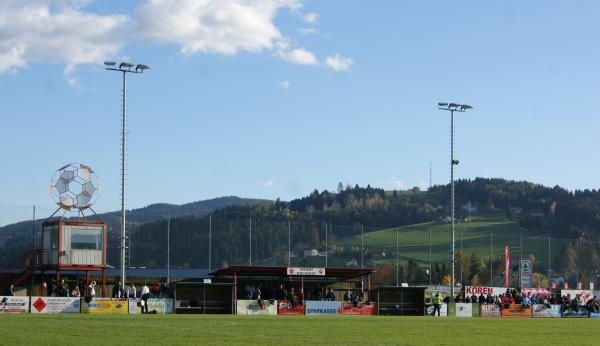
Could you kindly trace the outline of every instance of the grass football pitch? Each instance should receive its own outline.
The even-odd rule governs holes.
[[[247,316],[213,315],[47,315],[10,315],[0,315],[0,325],[3,331],[0,344],[22,345],[91,344],[114,345],[118,344],[133,345],[143,344],[172,345],[192,344],[197,345],[241,344],[252,345],[312,345],[317,344],[338,345],[526,345],[600,345],[600,320],[584,319],[529,319],[401,317],[364,316]]]

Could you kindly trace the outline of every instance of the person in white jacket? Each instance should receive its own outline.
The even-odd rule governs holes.
[[[149,297],[150,297],[150,291],[147,285],[145,283],[144,285],[141,292],[141,300],[142,298],[141,305],[141,313],[148,313],[148,306],[147,302]]]

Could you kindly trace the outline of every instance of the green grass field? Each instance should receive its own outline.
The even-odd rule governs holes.
[[[598,345],[600,320],[580,319],[512,319],[405,317],[353,316],[326,317],[322,316],[242,316],[220,315],[0,315],[0,324],[3,332],[0,343],[15,345],[93,344],[116,345],[148,344],[173,345],[189,344],[304,345],[318,344],[361,345],[550,345]]]
[[[457,250],[460,250],[460,236],[462,232],[462,240],[463,252],[468,256],[473,253],[484,258],[490,255],[490,233],[492,233],[492,255],[497,256],[504,256],[504,244],[508,242],[512,253],[520,253],[520,236],[523,236],[523,255],[533,254],[540,261],[547,260],[547,237],[536,235],[523,228],[515,221],[498,214],[474,215],[469,222],[457,224],[455,228],[455,233]],[[432,240],[432,261],[446,261],[448,257],[450,224],[432,222],[401,227],[398,234],[399,252],[402,262],[412,257],[423,262],[429,260],[429,236],[428,229],[431,228]],[[385,248],[394,250],[396,245],[396,228],[367,233],[364,237],[364,246],[379,250]],[[355,246],[360,243],[360,236],[337,239],[337,245],[345,246]],[[553,241],[551,250],[555,254],[563,245],[558,241]],[[395,261],[395,258],[379,258],[374,262],[379,263]]]

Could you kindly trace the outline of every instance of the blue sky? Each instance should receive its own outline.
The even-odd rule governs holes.
[[[47,186],[55,170],[68,162],[83,162],[95,168],[103,184],[96,209],[106,211],[119,209],[120,74],[103,70],[103,60],[124,60],[153,66],[146,74],[129,76],[127,200],[130,208],[158,202],[181,203],[227,195],[288,200],[308,194],[314,189],[335,189],[338,182],[392,188],[428,187],[430,161],[435,185],[449,182],[449,115],[435,108],[438,100],[473,104],[474,110],[456,116],[456,156],[461,162],[456,171],[457,178],[496,177],[529,181],[575,189],[600,187],[597,171],[600,167],[597,104],[600,94],[599,2],[592,1],[508,1],[492,3],[475,1],[316,1],[282,0],[131,1],[123,8],[121,2],[41,1],[26,2],[6,1],[0,8],[0,77],[2,177],[0,185],[0,205],[53,205]]]

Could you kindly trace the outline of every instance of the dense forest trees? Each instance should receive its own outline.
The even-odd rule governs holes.
[[[339,183],[335,192],[315,190],[307,196],[287,202],[249,200],[241,205],[232,200],[218,202],[228,204],[208,214],[204,212],[193,212],[195,205],[185,205],[186,210],[180,210],[175,206],[155,205],[152,210],[145,210],[149,217],[138,216],[130,219],[130,259],[130,266],[161,267],[166,265],[167,227],[170,231],[171,265],[182,267],[218,267],[229,264],[285,264],[299,260],[303,251],[311,248],[324,250],[325,241],[338,257],[332,256],[329,265],[356,266],[358,258],[373,259],[372,249],[360,254],[360,247],[337,246],[338,240],[372,230],[431,221],[440,221],[449,214],[450,185],[437,185],[424,192],[417,188],[400,191],[385,191],[379,188],[344,185]],[[600,192],[596,190],[571,191],[558,187],[548,187],[524,181],[509,181],[502,179],[475,178],[456,181],[456,206],[457,218],[464,218],[467,212],[461,207],[469,204],[480,212],[501,213],[518,221],[522,227],[542,236],[572,239],[587,246],[578,249],[580,259],[587,262],[586,268],[597,268],[600,262]],[[471,254],[460,254],[464,282],[487,284],[490,279],[490,264]],[[1,260],[5,265],[12,255],[26,251],[32,225],[26,224],[22,231],[11,225],[11,248],[3,250]],[[566,273],[575,270],[574,242],[565,242],[551,264],[557,272]],[[118,263],[118,219],[109,216],[109,263]],[[403,263],[400,280],[428,280],[428,275],[415,262]],[[431,272],[433,282],[440,282],[449,270],[445,263],[436,263]],[[502,274],[502,262],[493,262],[491,270],[493,276]],[[391,275],[394,281],[397,273],[388,273],[382,267],[380,276]],[[0,228],[0,236],[7,234],[6,228]],[[597,275],[590,271],[581,275]],[[288,234],[292,240],[288,249]],[[17,235],[22,233],[21,244]],[[171,213],[171,221],[165,218]],[[537,280],[545,280],[541,275]]]

